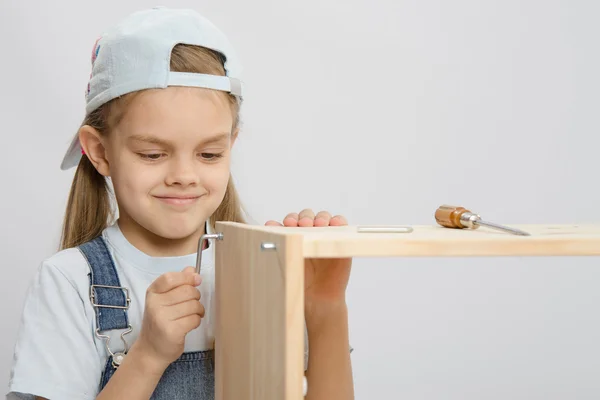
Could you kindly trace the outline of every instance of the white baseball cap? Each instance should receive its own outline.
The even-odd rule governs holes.
[[[169,86],[185,86],[206,88],[228,92],[242,98],[241,66],[232,46],[224,34],[215,25],[195,11],[187,9],[171,9],[163,7],[156,7],[151,9],[137,12],[130,15],[102,35],[95,43],[92,53],[92,70],[86,93],[86,115],[108,101],[128,93],[145,89],[165,88]],[[170,59],[172,50],[176,44],[183,44],[201,46],[221,53],[226,60],[224,65],[226,76],[192,73],[170,72]],[[77,166],[83,153],[76,133],[62,161],[61,169],[65,170]]]

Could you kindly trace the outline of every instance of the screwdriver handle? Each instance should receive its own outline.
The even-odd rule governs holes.
[[[481,219],[479,215],[472,213],[471,211],[459,206],[446,205],[442,205],[435,211],[435,219],[438,224],[445,227],[452,228],[465,229],[463,228],[475,229],[480,226],[476,223]]]

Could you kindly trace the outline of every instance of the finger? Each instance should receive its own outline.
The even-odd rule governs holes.
[[[176,321],[177,325],[178,324],[180,329],[187,334],[188,333],[194,329],[198,328],[200,326],[202,318],[197,314],[192,314],[181,318]]]
[[[320,226],[318,227],[329,226],[330,219],[332,218],[330,213],[326,211],[320,211],[316,216],[315,215],[314,226]]]
[[[304,209],[299,213],[298,226],[305,227],[312,227],[314,223],[315,216],[314,212],[310,209]]]
[[[179,286],[185,285],[198,286],[201,280],[199,275],[193,272],[195,268],[189,267],[180,272],[168,272],[160,276],[149,286],[148,291],[155,293],[165,293]]]
[[[169,320],[175,321],[188,316],[195,314],[199,315],[200,317],[204,317],[205,309],[201,302],[194,300],[188,300],[188,301],[169,307]]]
[[[294,227],[298,226],[298,223],[299,217],[298,213],[290,213],[285,217],[283,221],[283,225],[287,227]]]
[[[161,294],[160,304],[164,306],[170,306],[178,304],[190,300],[194,300],[198,301],[201,297],[201,293],[196,287],[189,285],[182,285],[171,290],[165,293]]]
[[[306,218],[314,219],[315,215],[312,209],[308,209],[308,208],[303,210],[297,215],[299,215],[299,219]]]
[[[265,223],[265,226],[284,226],[281,223],[273,220],[270,220]]]
[[[348,223],[345,217],[340,215],[337,215],[332,218],[331,219],[329,225],[332,226],[343,226],[348,225]]]
[[[185,273],[183,274],[188,274],[193,273],[195,272],[195,268],[191,266],[188,266],[184,268],[181,272]]]

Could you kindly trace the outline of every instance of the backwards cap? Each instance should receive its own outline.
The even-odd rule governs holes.
[[[184,86],[206,88],[228,92],[242,98],[241,66],[233,48],[224,34],[211,22],[193,10],[157,7],[152,9],[133,13],[105,33],[96,41],[92,53],[92,70],[86,93],[86,115],[107,102],[128,93],[145,89],[165,88],[169,86]],[[224,56],[226,76],[192,73],[170,72],[170,59],[173,48],[176,44],[196,45],[219,52]],[[73,139],[61,164],[61,169],[65,170],[78,165],[82,152],[77,133]]]

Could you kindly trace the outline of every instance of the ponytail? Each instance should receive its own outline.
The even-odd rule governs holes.
[[[214,232],[215,229],[215,223],[218,221],[229,221],[233,222],[246,223],[243,213],[243,208],[238,194],[231,176],[230,175],[225,195],[220,205],[210,218],[210,224]]]
[[[108,225],[113,216],[110,202],[109,189],[105,177],[101,175],[89,161],[88,157],[84,155],[81,159],[75,173],[68,200],[63,226],[60,250],[78,246],[100,235]]]

